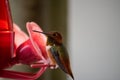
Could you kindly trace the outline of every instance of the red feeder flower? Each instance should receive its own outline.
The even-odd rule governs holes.
[[[46,41],[46,37],[44,35],[35,33],[32,32],[33,29],[37,30],[42,31],[36,23],[32,22],[28,22],[27,25],[27,29],[29,33],[30,37],[30,38],[22,31],[20,30],[18,26],[14,24],[12,28],[12,21],[10,13],[9,5],[8,0],[0,0],[0,52],[1,50],[0,55],[0,77],[16,79],[26,79],[33,80],[38,78],[46,69],[49,65],[48,57],[47,56],[45,46]],[[35,68],[37,64],[37,68],[41,68],[40,69],[39,71],[35,73],[31,73],[21,72],[12,71],[4,70],[7,68],[20,63],[30,65],[30,66]],[[14,30],[13,28],[14,26]],[[15,49],[14,47],[15,45]]]

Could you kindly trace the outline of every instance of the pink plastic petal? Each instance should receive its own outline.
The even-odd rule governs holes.
[[[32,22],[28,22],[26,25],[30,38],[30,39],[32,43],[32,44],[37,52],[36,54],[38,54],[42,59],[42,60],[46,61],[48,58],[46,50],[46,40],[47,40],[45,35],[38,33],[32,31],[35,30],[42,32],[42,30],[36,23]]]
[[[21,44],[16,50],[16,54],[15,61],[18,61],[16,62],[29,65],[33,64],[33,63],[41,60],[41,57],[36,54],[37,52],[33,46],[29,38],[28,40]]]
[[[13,24],[13,28],[15,33],[15,43],[16,47],[17,47],[24,42],[30,38],[26,35],[28,34],[26,34],[15,24]]]

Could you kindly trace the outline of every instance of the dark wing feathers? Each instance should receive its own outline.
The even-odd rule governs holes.
[[[50,48],[50,50],[54,58],[59,66],[63,71],[67,73],[67,72],[64,66],[61,61],[60,56],[56,48],[56,46],[55,48],[54,46]]]

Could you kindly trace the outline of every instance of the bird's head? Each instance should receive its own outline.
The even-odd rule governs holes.
[[[52,45],[50,46],[54,45],[58,45],[62,44],[62,37],[60,33],[58,32],[41,32],[34,30],[32,31],[36,32],[41,33],[47,36],[47,45]]]

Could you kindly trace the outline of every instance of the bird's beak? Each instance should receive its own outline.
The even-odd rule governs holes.
[[[46,32],[42,32],[35,30],[32,31],[34,32],[41,33],[46,35],[47,36],[51,35],[50,34]]]

